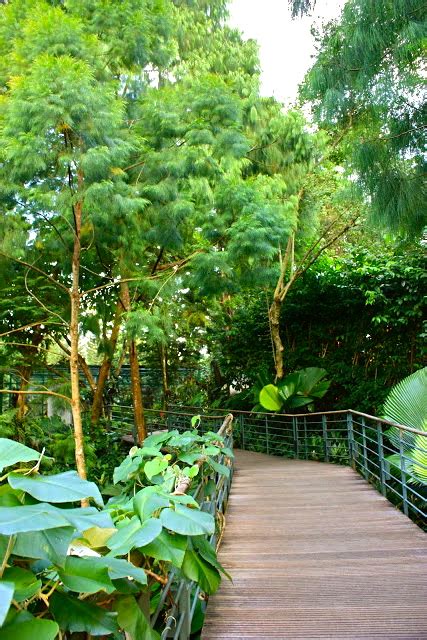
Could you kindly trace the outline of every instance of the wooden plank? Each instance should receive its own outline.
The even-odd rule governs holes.
[[[339,640],[380,638],[427,639],[427,544],[425,534],[382,496],[351,468],[317,462],[290,460],[254,453],[237,451],[236,470],[226,517],[226,528],[219,556],[221,561],[233,577],[233,584],[224,579],[218,593],[209,599],[202,640],[238,639],[311,639],[326,638]]]

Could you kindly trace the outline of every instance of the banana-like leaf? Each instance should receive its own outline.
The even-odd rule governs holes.
[[[394,387],[387,398],[384,407],[385,418],[416,429],[426,432],[425,436],[410,433],[396,427],[392,427],[386,431],[386,435],[394,446],[398,449],[402,447],[404,456],[404,469],[409,475],[409,483],[427,485],[427,367],[412,374],[403,380]],[[387,461],[392,466],[402,469],[401,453],[388,456]]]
[[[280,396],[277,388],[275,385],[269,384],[264,387],[260,392],[259,397],[259,401],[262,406],[269,411],[278,411],[282,408],[283,401]]]
[[[412,451],[412,460],[411,471],[415,482],[422,484],[427,485],[427,432],[425,436],[417,435],[414,444],[414,448]]]
[[[393,388],[387,398],[384,405],[384,417],[389,420],[420,430],[427,430],[427,366],[404,379]]]

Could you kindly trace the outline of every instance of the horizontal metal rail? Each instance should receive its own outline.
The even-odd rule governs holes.
[[[427,468],[427,432],[354,410],[337,410],[302,414],[255,413],[244,411],[234,411],[234,439],[237,446],[241,448],[291,458],[301,458],[350,465],[387,497],[394,504],[422,526],[426,526]],[[145,412],[148,432],[160,429],[181,429],[188,425],[189,418],[199,414],[200,408],[185,407],[186,411],[163,411],[150,409]],[[201,413],[200,430],[215,430],[223,418],[218,409],[212,409],[213,415]],[[112,417],[133,425],[133,407],[112,407]]]

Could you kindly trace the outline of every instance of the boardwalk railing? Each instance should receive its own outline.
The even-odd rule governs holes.
[[[349,410],[296,415],[254,414],[240,412],[236,417],[236,438],[240,438],[237,445],[244,449],[295,458],[309,459],[350,465],[407,515],[422,525],[426,526],[427,470],[427,432],[414,429],[356,411]]]
[[[426,526],[427,470],[427,432],[414,429],[356,411],[345,410],[328,412],[291,415],[234,411],[234,443],[238,448],[291,458],[295,458],[350,465],[394,504],[421,526]],[[201,429],[217,427],[224,418],[219,409],[204,412],[199,408],[186,407],[182,410],[166,411],[146,410],[147,430],[187,428],[192,416],[201,412]],[[133,423],[133,412],[131,407],[112,407],[112,419],[130,427]]]
[[[192,622],[199,604],[203,614],[207,604],[199,586],[194,582],[183,577],[179,570],[173,568],[169,574],[167,583],[161,592],[157,607],[151,618],[151,623],[153,627],[158,621],[161,615],[164,616],[164,624],[160,639],[188,640],[191,633]],[[218,462],[228,467],[229,471],[228,475],[216,473],[203,477],[192,494],[195,499],[201,504],[201,509],[210,513],[214,516],[217,524],[215,533],[210,538],[211,546],[216,547],[218,539],[222,533],[224,518],[224,514],[231,485],[233,469],[233,460],[223,455],[219,457]],[[220,416],[221,426],[218,430],[218,435],[224,438],[224,447],[233,448],[232,424],[234,416]],[[218,419],[216,417],[212,419],[204,417],[203,424],[204,430],[215,431]],[[213,481],[216,488],[205,497],[205,489],[209,481]],[[180,422],[180,430],[188,430],[190,421],[187,416],[186,422]],[[164,614],[166,603],[170,603],[166,610],[166,615]]]

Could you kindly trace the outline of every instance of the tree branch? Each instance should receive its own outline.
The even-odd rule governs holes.
[[[45,272],[37,267],[27,262],[9,255],[0,250],[0,255],[10,260],[18,263],[42,275],[54,284],[63,290],[67,292],[68,295],[70,295],[70,291],[67,287]]]
[[[50,322],[48,318],[47,320],[37,321],[11,330],[0,334],[0,338],[11,334],[16,332],[23,331],[26,329],[41,325],[50,325],[63,326],[63,323],[54,322]]]
[[[45,391],[31,390],[25,391],[9,389],[0,389],[0,393],[3,394],[27,395],[48,395],[58,397],[65,400],[71,404],[72,401],[70,397],[64,395],[56,392],[50,391]]]

